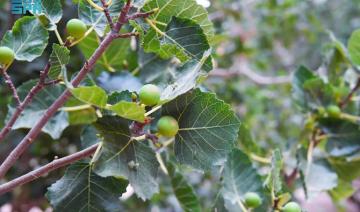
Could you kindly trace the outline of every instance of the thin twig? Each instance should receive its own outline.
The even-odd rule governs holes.
[[[10,191],[17,187],[30,182],[37,179],[42,176],[52,171],[60,168],[77,161],[90,156],[95,152],[99,144],[95,144],[95,145],[83,150],[68,156],[58,159],[55,160],[41,167],[22,176],[8,182],[4,184],[0,185],[0,195],[1,195]]]
[[[128,38],[134,36],[139,36],[139,33],[135,32],[131,32],[129,33],[125,33],[119,34],[115,37],[118,38]]]
[[[282,76],[265,76],[256,72],[252,70],[245,56],[240,56],[234,59],[234,65],[227,70],[219,68],[214,70],[208,74],[211,77],[221,77],[226,79],[230,79],[243,75],[247,77],[251,80],[257,84],[262,85],[284,84],[289,84],[291,81],[291,77],[290,75]]]
[[[32,144],[43,128],[49,120],[65,103],[71,95],[70,89],[66,89],[58,98],[47,110],[42,117],[33,127],[18,145],[9,155],[1,165],[0,168],[0,178],[3,178],[7,172],[14,164],[26,149]],[[116,37],[120,30],[127,20],[127,15],[131,7],[131,1],[129,0],[122,9],[118,21],[115,26],[113,31],[109,32],[99,46],[92,55],[72,81],[71,84],[76,88],[92,69],[95,65],[98,60]]]
[[[139,12],[132,15],[128,17],[129,20],[133,20],[139,18],[147,18],[151,15],[157,12],[158,10],[159,12],[159,8],[156,8],[148,12]]]
[[[44,86],[52,86],[57,84],[63,81],[61,80],[63,79],[56,79],[54,80],[49,81],[45,82],[44,81]]]
[[[111,30],[115,29],[114,28],[114,24],[111,18],[108,7],[109,6],[105,0],[101,0],[102,6],[103,4],[104,13],[109,25]]]
[[[169,175],[169,173],[161,156],[160,153],[156,153],[156,158],[160,165],[161,170],[167,175]]]
[[[12,92],[13,93],[13,97],[17,103],[17,105],[20,105],[21,103],[20,99],[17,92],[16,88],[13,83],[10,76],[8,74],[6,70],[7,69],[1,69],[2,74],[5,80],[5,82],[8,86]]]
[[[356,84],[352,90],[350,92],[346,98],[339,104],[340,108],[344,108],[351,100],[356,91],[360,88],[360,76],[357,80]]]
[[[0,143],[4,139],[11,130],[16,121],[19,117],[27,105],[29,105],[36,94],[42,90],[45,85],[45,81],[50,69],[50,64],[48,63],[45,67],[40,73],[40,78],[37,84],[30,90],[28,94],[25,98],[17,107],[15,111],[8,122],[6,123],[5,127],[1,130],[0,135]]]

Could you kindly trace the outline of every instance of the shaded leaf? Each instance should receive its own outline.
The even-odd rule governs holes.
[[[46,111],[60,95],[61,95],[65,88],[60,85],[55,85],[53,86],[48,86],[38,93],[34,98],[32,102],[28,105],[15,123],[12,129],[28,128],[32,128],[36,123],[44,115]],[[53,139],[59,139],[64,129],[69,125],[68,120],[68,114],[63,111],[58,111],[54,116],[50,118],[49,122],[42,128],[42,132],[49,134]],[[36,81],[32,80],[20,85],[17,90],[19,95],[20,99],[24,99],[28,93],[31,88],[36,84]],[[12,115],[15,111],[16,106],[13,102],[9,107],[9,109],[6,120],[9,120]]]
[[[205,72],[201,71],[201,68],[206,61],[209,57],[210,55],[210,51],[206,51],[208,52],[205,52],[200,62],[192,60],[181,67],[177,69],[177,73],[174,78],[175,80],[170,84],[164,88],[164,89],[161,93],[161,101],[165,102],[173,99],[180,95],[181,95],[189,91],[197,86],[201,78],[206,76]]]
[[[137,74],[138,76],[144,84],[152,83],[157,84],[164,81],[167,82],[169,76],[168,76],[173,69],[170,65],[170,60],[161,59],[157,54],[150,53],[146,53],[141,50],[139,50],[138,57],[139,66],[138,68],[139,70]]]
[[[260,175],[256,171],[247,155],[238,149],[234,149],[229,155],[226,163],[224,169],[222,185],[222,193],[226,204],[224,205],[232,212],[231,208],[241,212],[241,209],[238,204],[243,203],[245,194],[248,192],[255,192],[261,197],[263,202],[262,207],[263,209],[266,208],[267,200]]]
[[[307,68],[302,66],[295,73],[292,85],[293,85],[293,97],[296,104],[300,106],[302,110],[309,109],[315,109],[321,106],[325,107],[335,102],[332,85],[326,83]]]
[[[321,192],[330,190],[336,187],[338,182],[338,178],[336,173],[325,160],[318,160],[309,165],[311,166],[310,167],[306,167],[306,162],[304,159],[302,167],[305,174],[305,181],[307,192],[309,198],[313,198]]]
[[[103,138],[103,144],[98,159],[95,163],[94,167],[94,171],[101,176],[105,177],[110,176],[123,177],[127,178],[138,196],[143,199],[149,199],[153,194],[158,192],[159,186],[156,180],[159,165],[156,159],[155,154],[151,148],[147,146],[145,141],[136,141],[131,138],[129,127],[130,122],[115,116],[106,116],[100,119],[99,119],[95,126]]]
[[[101,142],[100,138],[97,136],[98,132],[94,126],[90,125],[87,125],[83,130],[81,134],[81,145],[84,149],[93,145],[97,143]]]
[[[168,59],[174,56],[176,56],[180,61],[185,62],[189,60],[193,60],[200,61],[203,56],[204,52],[210,49],[206,36],[200,26],[192,20],[173,17],[164,32],[159,33],[160,35],[159,39],[154,39],[153,35],[149,33],[145,35],[144,40],[144,47],[145,51],[151,52],[155,52],[165,59]],[[209,71],[212,67],[211,59],[210,59],[203,63],[205,69]]]
[[[31,62],[38,57],[41,56],[48,43],[49,36],[47,30],[44,29],[37,18],[33,16],[24,16],[16,21],[11,31],[7,31],[2,40],[0,46],[6,46],[10,48],[14,51],[16,60],[25,61]]]
[[[191,185],[189,184],[188,183],[186,179],[181,173],[176,170],[174,164],[168,164],[169,175],[171,179],[171,184],[176,197],[184,211],[188,212],[192,211],[193,212],[200,212],[201,208],[199,200]]]
[[[241,149],[246,152],[248,153],[252,153],[257,154],[261,153],[262,151],[255,141],[253,139],[249,129],[248,128],[245,124],[241,124],[240,127],[238,135],[238,144],[240,148]]]
[[[224,162],[227,155],[233,147],[236,140],[240,122],[228,104],[216,98],[214,94],[201,92],[200,90],[196,89],[180,96],[169,103],[164,105],[162,115],[169,115],[177,119],[179,126],[179,132],[176,136],[175,141],[175,154],[179,162],[190,165],[199,169],[210,169],[214,165]]]
[[[81,212],[85,211],[89,212],[94,211],[121,211],[121,209],[119,197],[126,191],[127,181],[111,177],[104,178],[99,176],[92,172],[89,164],[81,162],[77,162],[69,167],[66,171],[64,176],[49,188],[46,195],[55,211]]]
[[[320,119],[319,122],[321,128],[327,136],[326,150],[330,155],[335,157],[348,156],[355,154],[360,151],[360,143],[359,145],[360,134],[359,125],[347,121],[336,119]]]
[[[209,20],[207,11],[194,0],[158,0],[154,1],[148,1],[146,5],[142,8],[146,11],[150,11],[157,8],[160,10],[154,14],[150,18],[151,20],[155,20],[158,22],[167,24],[171,21],[172,17],[186,18],[190,19],[200,25],[208,39],[211,40],[214,34],[213,23]],[[156,34],[153,29],[148,33],[153,35],[155,40]],[[165,26],[159,25],[159,29],[164,30]]]

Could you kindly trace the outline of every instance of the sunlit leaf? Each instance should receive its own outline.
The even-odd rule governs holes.
[[[49,36],[47,30],[44,29],[37,18],[33,16],[24,16],[16,21],[11,31],[7,31],[2,40],[0,46],[6,46],[10,48],[14,51],[16,59],[22,61],[27,61],[31,62],[38,57],[41,56],[47,45]]]

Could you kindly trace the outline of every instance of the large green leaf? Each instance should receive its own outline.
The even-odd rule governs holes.
[[[130,46],[130,39],[115,39],[112,43],[106,50],[99,59],[96,64],[102,69],[112,72],[124,69],[123,68],[123,65]],[[79,46],[86,59],[89,59],[98,47],[99,47],[101,40],[95,32],[92,32],[84,39],[79,43]]]
[[[268,200],[263,187],[263,183],[260,176],[252,165],[251,161],[245,153],[238,149],[234,149],[229,155],[226,163],[224,169],[222,185],[223,183],[222,192],[225,202],[229,202],[225,205],[228,209],[230,205],[232,209],[235,207],[240,208],[238,204],[243,204],[244,199],[244,195],[248,192],[254,192],[258,194],[262,198],[263,202],[263,208],[267,201]],[[237,210],[240,211],[240,209]]]
[[[162,115],[169,115],[177,119],[179,124],[179,132],[176,136],[174,149],[177,159],[182,163],[187,164],[199,169],[210,169],[214,165],[224,162],[227,155],[233,147],[236,140],[240,122],[228,104],[216,98],[214,94],[201,92],[200,90],[196,89],[180,96],[169,103],[164,105]]]
[[[121,211],[121,206],[119,198],[125,191],[128,183],[124,180],[111,177],[104,178],[99,176],[92,172],[91,167],[88,163],[78,162],[69,167],[66,171],[64,176],[49,188],[46,195],[53,207],[54,211],[80,212],[107,211]]]
[[[50,56],[50,62],[51,66],[50,68],[49,75],[51,78],[55,78],[59,77],[60,73],[65,69],[66,69],[66,65],[69,63],[70,57],[70,50],[69,50],[65,47],[61,46],[57,44],[53,44],[52,48],[52,52]]]
[[[62,6],[60,0],[42,0],[41,2],[42,12],[39,14],[34,14],[38,16],[39,16],[40,20],[42,20],[42,16],[46,16],[45,17],[47,20],[45,26],[47,28],[50,30],[54,30],[56,29],[56,25],[61,19],[63,14],[62,11]]]
[[[209,41],[213,37],[214,33],[213,25],[209,19],[207,11],[201,6],[196,3],[196,0],[151,0],[142,8],[146,11],[150,11],[157,8],[160,9],[149,18],[166,25],[164,27],[163,24],[157,26],[160,30],[164,31],[165,27],[171,20],[174,15],[176,17],[190,19],[198,24],[203,30]],[[152,39],[157,39],[155,31],[152,29],[147,33],[155,37]]]
[[[64,87],[60,85],[53,86],[48,86],[45,88],[35,96],[32,102],[28,105],[15,123],[12,129],[28,128],[32,128],[36,123],[44,115],[46,111],[52,104],[62,93],[64,91]],[[56,113],[42,129],[42,131],[50,135],[54,139],[59,139],[64,129],[69,125],[68,120],[68,115],[65,111],[60,111]],[[17,89],[20,99],[24,99],[27,94],[32,87],[37,83],[33,80],[27,82],[22,85]],[[6,120],[9,120],[12,115],[15,111],[16,106],[13,102],[9,107],[9,109]]]
[[[71,89],[71,93],[74,94],[72,95],[81,101],[86,103],[89,104],[103,108],[106,106],[107,102],[107,97],[108,99],[106,92],[101,88],[97,86],[82,86],[84,87],[79,87]]]
[[[142,50],[140,49],[138,53],[138,61],[139,65],[137,69],[138,69],[138,73],[137,74],[141,81],[145,84],[151,83],[156,84],[162,83],[163,81],[167,82],[169,77],[171,77],[173,69],[171,65],[171,60],[168,60],[162,59],[156,54],[150,53],[146,53]]]
[[[114,116],[105,116],[99,120],[95,125],[103,139],[103,144],[98,159],[95,163],[94,169],[97,174],[104,177],[111,176],[124,177],[129,180],[137,195],[143,199],[148,199],[159,190],[159,186],[156,180],[159,165],[156,159],[154,151],[146,144],[146,141],[137,141],[131,138],[129,127],[130,123],[124,119]]]
[[[351,36],[348,42],[348,49],[350,57],[352,61],[356,66],[360,66],[360,29],[354,31]]]
[[[103,37],[105,33],[106,28],[108,24],[104,12],[101,12],[96,9],[90,5],[87,1],[88,0],[79,0],[78,11],[78,15],[81,20],[87,25],[93,27],[94,27],[95,32],[101,37]],[[119,15],[123,4],[122,0],[113,0],[112,4],[109,7],[110,16],[113,18]],[[102,7],[101,1],[99,0],[91,0],[95,3]]]
[[[201,70],[202,67],[210,55],[210,51],[206,51],[208,52],[205,52],[201,60],[199,61],[193,60],[178,68],[176,73],[172,73],[174,74],[174,80],[169,82],[171,83],[165,87],[161,94],[161,101],[165,102],[173,99],[180,95],[181,95],[196,87],[201,79],[205,77],[207,73]]]
[[[171,184],[176,197],[178,200],[183,210],[187,212],[200,212],[201,210],[200,202],[194,191],[194,190],[191,185],[189,185],[186,179],[180,172],[176,170],[174,164],[169,163],[168,166],[169,175],[171,179]]]
[[[179,60],[183,62],[187,61],[191,59],[193,60],[200,61],[203,56],[204,52],[210,49],[206,36],[200,26],[192,20],[173,17],[164,32],[157,32],[158,34],[156,37],[151,34],[151,32],[147,34],[144,39],[144,47],[145,51],[158,53],[162,58],[167,59],[176,56]],[[207,70],[212,70],[211,58],[203,64]]]
[[[24,16],[16,21],[11,31],[7,31],[2,40],[0,46],[6,46],[12,49],[15,53],[15,59],[22,61],[27,61],[31,62],[38,57],[41,56],[48,43],[49,36],[47,30],[44,29],[37,18],[33,16]]]
[[[98,132],[94,126],[90,125],[87,126],[83,128],[85,129],[82,130],[80,140],[81,138],[81,144],[82,148],[86,148],[91,146],[97,143],[101,142],[101,140],[98,135]]]

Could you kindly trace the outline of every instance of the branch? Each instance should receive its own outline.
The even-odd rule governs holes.
[[[139,12],[132,15],[128,17],[128,20],[133,20],[139,18],[147,18],[151,15],[155,13],[160,9],[158,8],[156,8],[148,12]]]
[[[240,56],[240,57],[235,59],[234,65],[232,67],[231,66],[229,71],[228,71],[224,69],[216,69],[208,74],[210,75],[208,76],[221,77],[228,79],[242,75],[244,75],[250,79],[257,84],[263,85],[282,84],[286,84],[291,82],[291,76],[278,76],[274,77],[266,76],[261,75],[255,72],[249,67],[248,63],[244,57]]]
[[[358,78],[358,79],[355,86],[350,92],[346,98],[339,104],[340,108],[344,108],[351,100],[356,91],[360,88],[360,78]]]
[[[119,34],[115,37],[117,38],[128,38],[134,36],[139,36],[139,33],[135,32],[130,32],[132,33],[127,33]]]
[[[119,32],[121,27],[128,21],[127,16],[130,10],[131,6],[131,0],[127,0],[126,4],[124,6],[121,11],[121,13],[115,26],[114,29],[117,32]]]
[[[99,144],[95,144],[95,145],[83,150],[68,156],[58,159],[56,159],[50,163],[46,164],[46,165],[39,168],[24,175],[6,183],[2,185],[0,185],[0,195],[1,195],[10,191],[17,187],[30,182],[37,179],[43,175],[44,175],[52,171],[60,168],[77,161],[90,156],[95,152]]]
[[[70,89],[66,89],[61,95],[47,110],[42,117],[33,127],[18,145],[9,155],[1,165],[0,168],[0,178],[3,178],[4,176],[22,154],[25,151],[38,135],[49,120],[65,103],[71,95]],[[92,55],[72,81],[71,83],[73,87],[77,87],[95,65],[97,61],[102,55],[116,37],[122,27],[127,19],[126,18],[131,6],[130,4],[131,0],[128,0],[124,7],[123,7],[118,21],[115,26],[113,31],[109,32],[99,46]]]
[[[228,71],[224,69],[216,69],[208,74],[210,75],[208,76],[217,77],[221,77],[226,79],[230,79],[234,77],[237,77],[241,75],[244,75],[257,84],[264,85],[283,84],[287,84],[291,82],[291,77],[289,76],[274,76],[276,77],[270,76],[263,76],[253,71],[248,69],[244,69],[232,71],[233,70]]]
[[[32,100],[37,93],[41,91],[46,84],[45,85],[45,80],[49,72],[50,68],[50,64],[48,63],[44,69],[40,73],[40,79],[36,85],[30,90],[28,94],[25,98],[17,107],[14,113],[10,119],[3,128],[0,133],[0,143],[4,139],[11,130],[16,121],[28,104],[29,105],[32,101]]]
[[[110,29],[113,30],[114,28],[114,24],[111,18],[108,7],[109,6],[106,2],[105,0],[101,0],[101,2],[103,6],[105,16],[110,26]]]
[[[12,81],[10,76],[7,73],[6,69],[1,69],[2,74],[5,80],[5,82],[8,86],[12,92],[13,93],[13,97],[19,106],[21,103],[21,102],[16,89]]]

